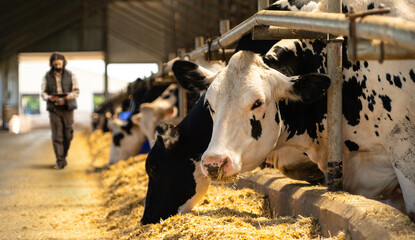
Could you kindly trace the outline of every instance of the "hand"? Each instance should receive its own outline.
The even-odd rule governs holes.
[[[56,96],[50,96],[49,99],[50,101],[54,102],[59,98]]]
[[[67,95],[63,98],[66,100],[70,100],[72,98],[68,95]]]

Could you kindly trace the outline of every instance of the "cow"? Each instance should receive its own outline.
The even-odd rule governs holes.
[[[200,158],[202,154],[206,149],[210,141],[212,130],[212,120],[208,109],[204,102],[204,94],[197,103],[179,124],[176,126],[170,123],[160,122],[156,129],[157,135],[155,144],[148,154],[146,161],[146,171],[149,177],[148,184],[148,189],[145,204],[145,209],[141,221],[142,224],[156,223],[160,220],[179,213],[185,213],[191,210],[196,203],[201,199],[206,192],[211,182],[209,178],[205,177],[201,171]],[[320,182],[325,177],[320,170],[301,152],[289,147],[278,150],[283,154],[282,158],[277,152],[268,157],[275,159],[276,165],[281,172],[285,175],[295,179],[306,180],[312,182]],[[196,90],[194,85],[192,90]],[[288,162],[286,159],[292,159]]]
[[[146,162],[146,171],[149,177],[148,184],[148,188],[145,203],[145,208],[141,222],[142,224],[155,223],[161,219],[165,219],[169,216],[190,211],[195,204],[206,192],[211,181],[203,175],[200,169],[200,164],[196,164],[200,159],[201,154],[207,147],[209,143],[212,130],[212,121],[208,110],[204,103],[204,95],[201,98],[181,122],[176,126],[166,123],[163,121],[156,127],[157,135],[155,144],[149,153]]]
[[[316,163],[322,171],[327,171],[327,103],[326,92],[330,84],[330,79],[326,76],[326,44],[318,40],[281,40],[263,58],[249,51],[240,51],[231,58],[227,67],[216,73],[201,72],[195,64],[184,61],[175,61],[175,68],[180,69],[177,77],[192,85],[209,85],[205,100],[214,122],[211,140],[207,149],[202,155],[201,166],[202,172],[212,180],[218,182],[228,182],[234,180],[238,173],[252,170],[262,162],[264,157],[273,150],[288,146],[296,148],[306,153],[311,160]],[[414,61],[386,61],[382,64],[374,61],[358,61],[353,64],[347,58],[346,45],[343,45],[343,87],[342,152],[344,172],[343,185],[346,191],[375,199],[393,199],[402,192],[407,214],[414,220],[415,214],[415,168],[413,148],[415,144],[414,111],[415,102],[412,96],[415,86]],[[400,0],[401,6],[392,8],[394,14],[408,19],[415,11],[406,11],[414,7],[406,2]],[[374,3],[364,4],[358,3],[355,8],[362,6],[369,9],[378,5]],[[344,0],[343,12],[350,7]],[[409,8],[401,9],[406,4]]]
[[[146,140],[146,137],[144,133],[138,125],[134,124],[133,119],[139,111],[139,108],[142,103],[155,101],[154,100],[158,97],[167,89],[167,85],[155,86],[150,86],[148,89],[146,85],[136,89],[133,94],[133,97],[130,102],[130,108],[131,116],[127,120],[123,121],[117,119],[113,120],[112,140],[108,165],[114,164],[121,160],[125,160],[129,157],[137,154]]]
[[[144,133],[147,139],[150,143],[151,148],[154,144],[155,140],[155,133],[156,125],[162,120],[170,122],[178,122],[179,119],[177,118],[178,112],[177,106],[178,102],[178,84],[172,84],[156,99],[150,103],[142,103],[140,106],[140,112],[137,114],[131,117],[133,123],[137,125]]]

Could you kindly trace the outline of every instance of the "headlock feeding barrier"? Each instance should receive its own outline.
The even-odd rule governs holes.
[[[348,54],[351,61],[361,60],[408,59],[415,59],[415,22],[405,20],[395,17],[376,15],[388,12],[388,8],[373,9],[366,12],[343,14],[341,12],[342,0],[336,0],[327,1],[326,12],[301,12],[260,10],[251,17],[229,30],[229,21],[225,20],[220,21],[221,31],[221,36],[215,39],[210,39],[204,44],[203,37],[197,37],[195,41],[196,49],[187,53],[182,49],[178,49],[179,56],[165,63],[161,71],[143,80],[150,82],[157,82],[164,81],[163,78],[172,81],[171,69],[174,62],[179,59],[194,60],[205,58],[209,60],[229,57],[234,52],[226,48],[238,41],[243,35],[251,31],[253,40],[276,39],[322,39],[326,41],[328,47],[327,51],[328,73],[331,79],[331,85],[328,91],[328,169],[328,190],[333,191],[341,190],[342,176],[341,139],[342,99],[342,52],[343,36],[348,36]],[[121,99],[133,89],[134,85],[106,100],[103,104]],[[268,0],[258,0],[258,9],[263,9],[270,4]],[[182,113],[185,114],[184,107],[183,89],[180,102]]]

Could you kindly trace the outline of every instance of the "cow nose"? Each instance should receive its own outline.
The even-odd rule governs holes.
[[[222,155],[212,155],[210,156],[206,156],[202,161],[203,166],[205,169],[208,176],[209,177],[213,180],[217,180],[222,178],[225,174],[225,167],[229,161],[229,157]]]

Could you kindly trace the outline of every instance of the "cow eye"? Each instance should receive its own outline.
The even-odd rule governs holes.
[[[212,114],[216,112],[212,109],[212,108],[208,100],[205,100],[205,105],[209,110]]]
[[[252,104],[251,110],[253,110],[260,107],[265,102],[262,100],[258,99],[258,101],[257,99],[253,105]]]

